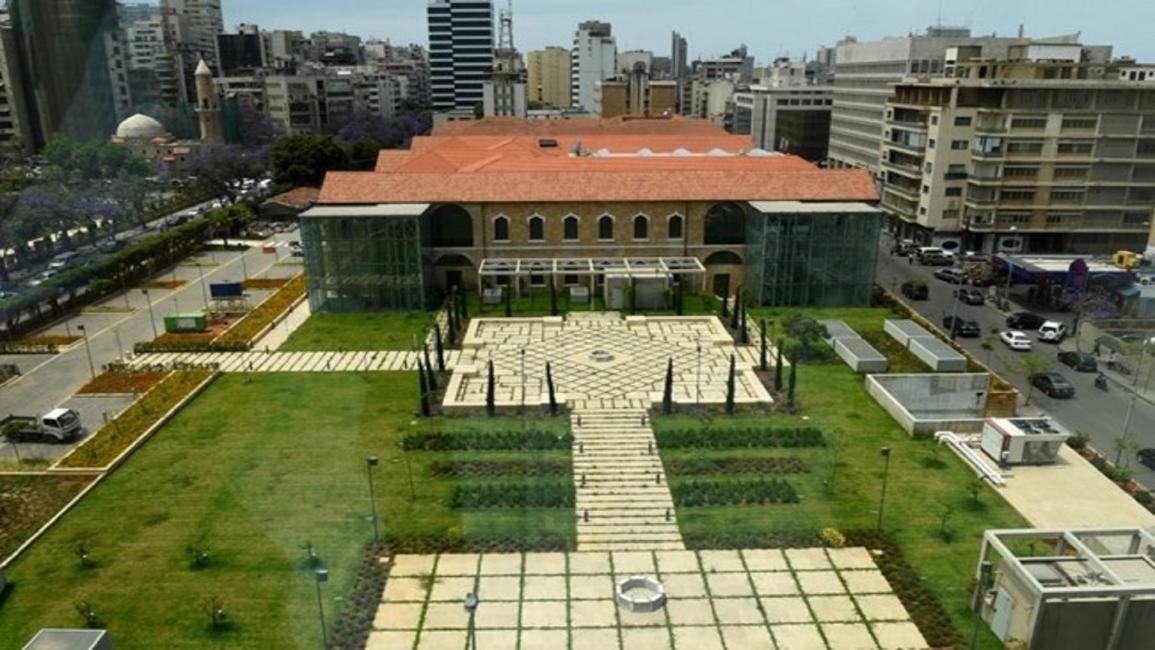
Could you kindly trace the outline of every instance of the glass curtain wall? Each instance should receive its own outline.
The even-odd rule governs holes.
[[[875,213],[845,213],[763,214],[754,211],[747,222],[748,250],[746,272],[747,282],[759,304],[766,306],[791,306],[795,305],[838,306],[866,305],[870,301],[874,275],[881,218]]]
[[[426,279],[431,277],[431,267],[424,251],[420,216],[389,217],[318,217],[301,219],[301,232],[309,290],[310,307],[314,311],[414,310],[427,309],[430,297]]]

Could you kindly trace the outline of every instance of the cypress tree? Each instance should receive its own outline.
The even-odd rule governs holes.
[[[558,316],[558,307],[555,281],[551,276],[550,291],[550,302],[551,316]]]
[[[760,323],[760,369],[764,372],[768,370],[768,362],[766,328],[766,321],[763,319]]]
[[[741,287],[739,287],[734,297],[734,306],[731,315],[731,319],[730,326],[732,330],[737,330],[739,325],[739,320],[741,300]]]
[[[418,370],[420,393],[420,407],[422,416],[426,417],[430,417],[430,407],[428,399],[428,389],[426,381],[426,376],[420,360],[418,362]]]
[[[427,343],[424,347],[424,361],[427,378],[426,380],[430,391],[434,391],[438,390],[438,386],[431,361]]]
[[[727,382],[727,388],[725,406],[725,411],[727,415],[734,415],[735,385],[735,357],[731,354],[730,361],[729,372]]]
[[[782,370],[783,360],[783,341],[780,337],[777,342],[776,358],[775,379],[774,387],[776,391],[781,391],[783,384]]]
[[[549,407],[551,416],[557,416],[557,406],[554,381],[552,375],[551,365],[549,361],[546,361],[546,378],[548,391]]]
[[[493,363],[491,359],[488,363],[488,374],[486,400],[486,412],[488,416],[495,416],[495,379]]]
[[[747,325],[747,310],[744,303],[739,303],[740,314],[739,323],[740,339],[741,343],[745,345],[749,344],[749,335]]]
[[[727,295],[722,297],[722,301],[721,316],[724,318],[729,316],[729,310],[728,306],[729,296]]]
[[[444,358],[444,350],[440,326],[435,323],[434,327],[435,351],[438,363],[438,370],[444,372],[446,368]]]
[[[663,411],[665,415],[670,415],[672,411],[673,372],[672,356],[668,361],[666,376],[663,394]]]
[[[797,366],[796,360],[797,356],[796,354],[791,354],[791,369],[789,379],[788,402],[788,407],[792,412],[795,408],[796,378],[797,374],[796,370]]]
[[[458,304],[460,311],[459,316],[459,320],[462,327],[460,329],[464,330],[464,326],[469,317],[467,303],[467,296],[462,293],[458,293]]]
[[[628,285],[629,301],[629,310],[631,315],[636,314],[636,286],[634,278],[631,277]]]
[[[512,316],[511,293],[506,286],[503,290],[504,301],[505,317],[508,318]]]

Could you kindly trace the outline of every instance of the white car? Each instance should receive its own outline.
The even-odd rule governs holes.
[[[1017,351],[1029,351],[1033,348],[1031,340],[1026,333],[1018,330],[1008,330],[1000,333],[999,337],[1001,341],[1011,349]]]
[[[1066,337],[1068,332],[1064,323],[1053,321],[1046,321],[1038,330],[1038,334],[1040,342],[1059,343]]]

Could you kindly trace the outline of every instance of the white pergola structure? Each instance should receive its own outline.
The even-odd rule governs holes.
[[[704,274],[706,270],[700,260],[694,257],[632,257],[628,258],[515,258],[483,259],[479,268],[479,292],[484,292],[487,280],[493,281],[499,278],[511,278],[516,294],[520,296],[523,281],[532,276],[564,276],[569,275],[588,276],[591,300],[596,291],[596,280],[598,276],[613,276],[638,279],[665,279],[667,283],[676,276],[683,275]]]

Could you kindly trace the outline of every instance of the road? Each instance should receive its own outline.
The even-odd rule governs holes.
[[[136,343],[154,339],[154,323],[157,330],[163,333],[163,316],[170,313],[203,309],[205,300],[201,280],[202,271],[204,286],[213,282],[242,279],[246,269],[249,277],[288,277],[301,271],[300,265],[277,265],[277,260],[288,260],[289,248],[282,244],[276,255],[263,253],[261,248],[250,248],[243,253],[236,251],[205,253],[190,259],[190,263],[200,260],[206,266],[183,264],[159,275],[160,280],[174,278],[187,281],[175,291],[152,289],[147,297],[139,289],[130,289],[126,297],[122,292],[106,299],[98,305],[121,310],[107,313],[81,312],[59,322],[43,333],[50,334],[79,334],[83,325],[88,333],[87,340],[73,345],[57,354],[44,356],[0,355],[0,363],[14,363],[20,366],[23,375],[0,389],[0,414],[35,414],[62,405],[75,408],[78,403],[91,405],[80,410],[82,424],[92,431],[99,427],[107,406],[90,398],[72,398],[73,394],[106,364],[120,357]],[[24,455],[56,456],[63,454],[69,447],[62,445],[37,445]],[[276,242],[286,242],[299,237],[295,231],[276,236]],[[11,448],[0,442],[0,458],[13,456]],[[250,291],[254,304],[268,293],[264,291]],[[22,453],[31,446],[21,445]]]
[[[1111,460],[1115,457],[1117,440],[1123,435],[1124,423],[1133,398],[1129,388],[1131,378],[1111,376],[1113,386],[1106,393],[1093,386],[1094,373],[1079,373],[1057,362],[1056,355],[1060,349],[1075,349],[1074,341],[1070,340],[1058,346],[1035,342],[1034,354],[1056,360],[1055,368],[1077,388],[1074,399],[1052,399],[1035,390],[1030,405],[1020,411],[1030,413],[1033,406],[1044,411],[1072,432],[1081,432],[1089,437],[1092,445]],[[930,288],[928,301],[907,301],[928,320],[940,325],[944,316],[952,313],[955,302],[951,295],[953,286],[932,276],[935,267],[911,266],[906,258],[889,255],[890,242],[884,242],[879,257],[875,281],[893,291],[904,281],[914,278],[924,279]],[[1004,360],[1013,360],[1016,354],[998,340],[993,340],[993,351],[982,349],[983,338],[958,338],[959,343],[1001,375],[1020,390],[1025,400],[1029,387],[1026,377],[1008,368]],[[1141,448],[1155,448],[1155,404],[1144,394],[1135,399],[1127,434]],[[1005,330],[1005,315],[989,303],[982,306],[970,306],[960,302],[957,308],[960,317],[977,321],[985,337],[995,328]],[[1132,451],[1124,463],[1130,462],[1136,480],[1149,488],[1155,488],[1155,471],[1134,462]],[[1040,314],[1070,324],[1071,314]],[[1013,311],[1027,310],[1012,304]]]

